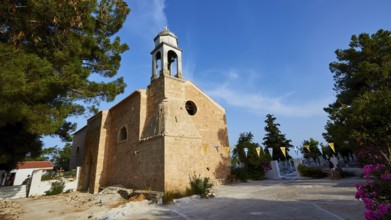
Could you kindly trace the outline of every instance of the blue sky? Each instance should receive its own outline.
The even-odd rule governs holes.
[[[118,96],[114,102],[101,104],[101,110],[109,108],[137,89],[144,88],[149,84],[151,75],[151,52],[154,48],[153,38],[166,26],[178,37],[180,47],[182,51],[184,79],[192,81],[226,109],[230,145],[234,147],[240,133],[252,131],[256,143],[263,143],[266,114],[273,114],[280,125],[281,132],[291,139],[294,146],[300,146],[303,140],[313,138],[325,144],[322,134],[328,117],[322,109],[334,101],[333,79],[328,67],[329,63],[336,60],[334,50],[347,48],[352,34],[374,33],[379,29],[391,29],[391,1],[387,0],[272,0],[233,0],[217,1],[195,0],[129,0],[128,3],[132,10],[119,34],[121,40],[129,45],[130,50],[123,54],[121,66],[118,76],[123,76],[127,84],[125,93]],[[89,115],[73,119],[81,129],[85,124]],[[46,146],[54,145],[63,146],[54,140],[45,139]]]

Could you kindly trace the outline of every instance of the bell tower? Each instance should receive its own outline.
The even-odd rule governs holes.
[[[176,78],[183,79],[182,68],[182,55],[181,57],[182,50],[178,46],[178,41],[176,36],[171,31],[170,32],[166,26],[163,31],[158,34],[154,39],[155,45],[155,49],[151,52],[152,58],[152,73],[151,82],[156,79],[161,75],[176,77]]]

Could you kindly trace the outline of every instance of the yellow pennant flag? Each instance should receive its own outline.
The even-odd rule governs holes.
[[[310,151],[310,146],[308,145],[303,146],[308,150],[309,153]]]
[[[259,157],[260,155],[260,148],[257,147],[256,150]]]
[[[230,147],[228,146],[229,147],[225,147],[227,154],[231,153],[230,152]]]
[[[286,147],[280,147],[281,150],[284,156],[285,158],[286,156]]]
[[[335,154],[335,148],[334,143],[329,143],[330,148],[332,149]]]
[[[204,153],[208,153],[207,152],[208,145],[204,145]]]

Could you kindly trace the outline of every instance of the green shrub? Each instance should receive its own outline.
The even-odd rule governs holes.
[[[50,174],[46,174],[41,176],[41,181],[45,181],[52,180],[53,179]]]
[[[171,203],[174,199],[178,199],[183,197],[186,196],[180,193],[181,192],[173,191],[166,191],[165,193],[164,191],[163,200],[163,204],[166,204],[164,205]]]
[[[194,194],[198,195],[202,198],[207,198],[211,188],[212,188],[213,184],[209,183],[209,179],[210,180],[207,176],[202,179],[199,174],[199,176],[196,176],[195,173],[193,177],[190,177],[190,182],[191,192]]]
[[[76,169],[72,169],[74,170],[67,171],[63,173],[63,177],[67,177],[68,178],[72,177],[75,178],[76,176]]]
[[[45,195],[49,196],[50,195],[54,195],[61,194],[63,191],[65,187],[65,183],[62,181],[54,181],[56,182],[52,182],[50,190],[46,191],[45,190]]]
[[[247,182],[250,179],[249,174],[247,169],[243,167],[244,168],[233,168],[231,172],[233,174],[237,177],[236,178],[243,182]]]
[[[320,167],[308,167],[302,164],[300,164],[297,168],[301,176],[307,177],[318,178],[322,178],[327,176],[327,174],[322,171]]]
[[[233,168],[231,171],[231,173],[235,175],[237,179],[238,179],[243,182],[247,182],[249,180],[263,180],[265,174],[263,170],[259,168],[258,169],[252,168],[254,169],[251,169],[244,167],[242,168]]]
[[[253,169],[248,171],[248,175],[251,180],[263,180],[264,178],[264,172],[261,170],[257,169]]]

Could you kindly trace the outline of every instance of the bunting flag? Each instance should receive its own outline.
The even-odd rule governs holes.
[[[281,150],[284,156],[285,158],[286,156],[286,147],[280,147]]]
[[[272,158],[273,156],[273,148],[267,148],[269,153]]]
[[[333,152],[335,153],[335,148],[334,143],[329,143],[329,145]]]
[[[204,145],[204,153],[206,154],[208,149],[208,145]]]
[[[260,148],[258,146],[256,149],[256,150],[259,158],[260,154]]]
[[[213,147],[216,149],[217,152],[219,148],[220,147],[216,145],[216,146]]]
[[[304,145],[304,147],[309,151],[307,152],[312,152],[310,150],[310,146],[308,145]]]
[[[228,146],[229,147],[225,147],[225,149],[228,155],[229,153],[230,155],[230,147]]]

